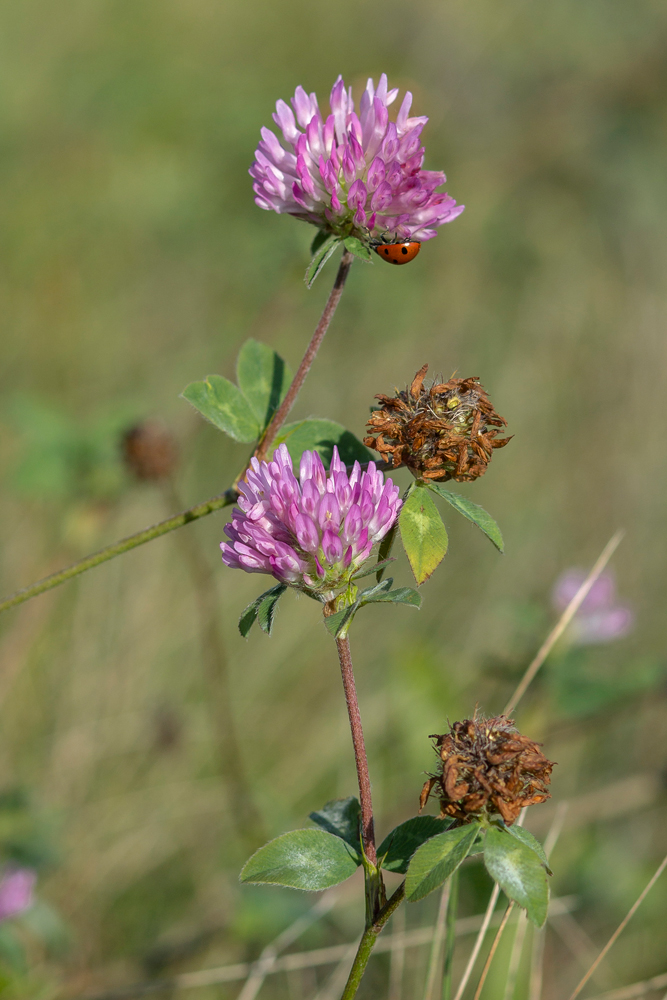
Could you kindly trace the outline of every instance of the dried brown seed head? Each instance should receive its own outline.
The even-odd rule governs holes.
[[[460,481],[471,481],[483,475],[495,449],[505,446],[511,439],[497,437],[506,422],[495,410],[478,378],[452,379],[445,383],[434,382],[429,388],[423,387],[428,365],[424,365],[416,375],[410,386],[391,397],[384,395],[375,396],[383,405],[372,413],[367,425],[369,434],[364,440],[365,444],[379,452],[382,458],[394,466],[406,465],[418,479],[442,481],[453,479]]]
[[[125,431],[122,440],[122,452],[126,466],[138,479],[146,481],[156,481],[168,479],[175,469],[178,457],[176,443],[170,431],[161,422],[154,420],[147,420]]]
[[[441,817],[452,817],[463,824],[483,815],[499,814],[507,825],[513,825],[524,807],[546,801],[550,796],[548,789],[553,765],[541,752],[540,745],[517,732],[511,719],[504,716],[490,718],[476,717],[451,724],[449,733],[433,736],[439,759],[438,773],[430,776],[422,790],[419,806],[423,809],[429,796],[434,793],[440,799]]]

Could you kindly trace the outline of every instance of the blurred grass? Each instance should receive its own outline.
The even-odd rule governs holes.
[[[407,269],[355,266],[338,315],[294,413],[339,419],[360,435],[373,395],[404,384],[426,360],[435,372],[480,376],[515,437],[481,482],[465,490],[499,519],[508,547],[503,559],[469,525],[446,512],[452,551],[425,591],[421,614],[370,609],[353,638],[381,832],[412,813],[431,753],[426,736],[475,707],[497,712],[550,623],[549,588],[563,567],[590,564],[616,527],[629,533],[615,560],[621,593],[639,616],[633,637],[586,654],[563,675],[554,660],[519,710],[519,723],[556,759],[555,798],[578,795],[636,773],[667,767],[664,673],[664,499],[667,477],[663,432],[666,299],[667,10],[658,0],[567,0],[548,6],[522,0],[336,4],[84,0],[25,0],[0,11],[0,227],[3,234],[0,449],[3,462],[1,586],[6,593],[168,513],[158,490],[134,487],[112,470],[113,428],[152,413],[174,426],[186,454],[178,486],[187,503],[221,492],[246,454],[198,419],[177,395],[188,382],[214,371],[230,375],[238,347],[249,335],[267,341],[295,366],[319,314],[334,268],[308,293],[302,283],[311,230],[255,208],[247,172],[261,127],[299,82],[324,100],[339,71],[358,89],[368,74],[414,90],[417,113],[427,113],[427,167],[447,169],[450,192],[468,207]],[[60,819],[62,863],[41,888],[73,928],[68,958],[43,966],[44,981],[74,987],[140,979],[147,953],[162,942],[204,939],[182,968],[252,956],[309,902],[296,894],[240,889],[235,876],[248,848],[235,838],[215,750],[190,579],[175,539],[165,537],[0,620],[2,724],[0,785],[26,785]],[[354,772],[335,659],[314,605],[286,595],[273,637],[238,638],[234,622],[262,581],[217,568],[248,785],[271,834],[299,824],[326,799],[354,791]],[[586,930],[602,943],[666,850],[664,802],[563,837],[555,859],[555,891],[580,893]],[[612,955],[613,983],[663,972],[667,887],[658,885]],[[61,422],[101,449],[104,489],[74,461],[52,472],[16,409],[28,398],[45,414],[52,440]],[[547,951],[546,997],[561,996],[579,970],[555,939]],[[223,519],[217,515],[189,528],[217,567]],[[345,911],[312,933],[314,942],[349,940],[358,919]],[[479,911],[486,883],[468,885],[462,905]],[[198,991],[201,997],[236,995],[231,987]],[[608,696],[589,699],[585,679]],[[429,901],[408,920],[427,920]],[[264,987],[284,996],[285,982]],[[394,575],[409,582],[403,560]]]

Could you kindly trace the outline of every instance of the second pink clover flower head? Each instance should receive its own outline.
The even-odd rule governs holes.
[[[271,574],[279,581],[329,601],[337,590],[348,585],[353,575],[370,556],[374,545],[384,537],[395,522],[401,505],[399,490],[389,478],[386,482],[372,461],[364,472],[357,461],[349,474],[335,447],[328,474],[317,451],[305,451],[301,457],[299,479],[294,475],[291,457],[285,444],[281,444],[270,462],[260,462],[253,457],[246,481],[239,484],[240,500],[224,530],[230,540],[221,544],[223,562],[228,566],[254,572]]]
[[[279,99],[273,118],[283,134],[280,141],[270,129],[263,128],[250,173],[253,178],[256,204],[263,209],[290,214],[340,237],[355,236],[365,241],[381,235],[388,242],[402,240],[426,241],[437,235],[435,228],[456,218],[463,210],[448,193],[437,191],[446,181],[444,172],[423,170],[424,152],[420,136],[428,117],[409,117],[413,94],[407,91],[394,122],[389,119],[389,107],[398,96],[398,89],[388,90],[387,77],[383,73],[377,86],[369,79],[356,114],[352,94],[339,75],[330,95],[331,113],[325,117],[320,111],[316,95],[298,86],[290,104]]]
[[[0,876],[0,922],[20,915],[32,906],[34,900],[33,892],[37,876],[33,869],[10,866],[6,867]]]
[[[618,602],[614,578],[610,572],[603,572],[595,582],[575,616],[569,628],[570,641],[577,645],[584,645],[604,643],[621,638],[631,631],[634,624],[635,616],[630,608]],[[552,602],[556,610],[560,612],[564,611],[586,578],[587,571],[573,568],[565,571],[557,580],[552,593]]]

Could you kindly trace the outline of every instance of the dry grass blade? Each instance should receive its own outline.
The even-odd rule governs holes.
[[[96,993],[77,994],[82,1000],[122,1000],[156,993],[180,991],[247,979],[254,969],[251,963],[236,964],[182,973],[167,979],[149,981]],[[357,942],[283,955],[276,958],[266,974],[287,973],[342,962],[352,948],[356,950]],[[433,942],[434,926],[426,926],[409,931],[380,937],[374,949],[374,954],[389,952],[398,948],[405,949],[424,946]],[[496,925],[501,921],[494,916],[487,922],[488,914],[462,918],[456,922],[456,937],[476,933],[486,922],[486,927]],[[553,899],[550,909],[550,916],[557,916],[576,907],[577,899],[574,895]]]
[[[558,622],[545,641],[526,671],[523,677],[503,711],[503,715],[508,715],[512,713],[521,699],[555,644],[570,623],[582,604],[595,582],[603,571],[624,536],[624,531],[620,530],[615,533],[607,544],[585,580],[564,611]]]
[[[266,977],[272,970],[280,952],[284,950],[296,940],[315,922],[328,912],[336,902],[337,894],[329,892],[324,894],[311,909],[296,920],[268,945],[263,950],[258,960],[254,965],[237,1000],[254,1000]]]
[[[355,941],[348,949],[346,953],[342,958],[327,982],[322,989],[318,991],[313,1000],[337,1000],[344,988],[348,978],[353,961],[359,945],[359,941]]]
[[[434,1000],[435,996],[436,982],[438,981],[441,963],[442,947],[445,935],[445,925],[451,887],[451,880],[447,878],[441,894],[438,914],[435,926],[429,964],[424,1000]]]
[[[405,959],[405,907],[399,907],[392,919],[392,929],[390,955],[389,985],[388,1000],[401,1000]]]
[[[651,879],[600,953],[596,960],[584,976],[570,996],[569,1000],[574,1000],[579,995],[581,991],[611,948],[643,901],[646,896],[667,866],[667,855],[665,857]]]
[[[507,975],[503,1000],[512,1000],[516,984],[523,951],[523,947],[527,929],[527,914],[523,910],[519,916],[517,923],[510,959]]]
[[[533,947],[532,951],[529,996],[529,1000],[541,1000],[543,983],[544,952],[546,928],[533,930]],[[557,808],[549,831],[545,840],[544,847],[546,857],[550,858],[552,852],[555,847],[563,827],[569,807],[569,802],[560,802]]]
[[[485,982],[502,935],[514,906],[513,899],[509,904],[502,919],[483,969],[475,994],[474,1000],[479,1000]]]
[[[647,994],[663,988],[667,986],[667,972],[647,980],[636,983],[597,995],[590,1000],[634,1000]],[[666,1000],[663,996],[662,1000]]]
[[[500,891],[500,887],[495,883],[484,918],[467,965],[455,996],[454,1000],[461,1000],[466,987],[469,980],[486,935]]]

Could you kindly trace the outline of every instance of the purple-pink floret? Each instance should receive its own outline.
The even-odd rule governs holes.
[[[634,623],[634,614],[630,608],[618,602],[614,578],[610,572],[603,572],[594,583],[571,623],[569,631],[571,642],[580,645],[595,644],[609,642],[622,637],[632,630]],[[585,570],[569,569],[560,576],[553,589],[552,600],[555,608],[560,612],[564,611],[583,583],[587,575]]]
[[[256,204],[261,208],[294,215],[338,236],[352,235],[367,240],[375,234],[390,242],[401,240],[427,241],[437,235],[436,227],[453,220],[464,210],[448,193],[437,191],[446,181],[444,172],[423,170],[424,152],[420,136],[428,117],[409,117],[413,94],[406,92],[395,121],[390,121],[388,108],[398,96],[398,89],[388,90],[386,74],[381,75],[377,89],[370,78],[360,101],[359,114],[355,112],[351,88],[347,90],[340,75],[332,90],[330,100],[331,114],[324,118],[319,109],[316,95],[297,87],[291,107],[279,99],[273,117],[282,132],[282,142],[268,128],[261,129],[261,138],[250,173],[253,178]]]
[[[305,451],[301,457],[299,479],[294,475],[291,457],[285,444],[280,444],[269,463],[252,459],[246,482],[239,483],[239,502],[225,531],[230,541],[221,544],[223,562],[230,567],[272,575],[281,582],[329,599],[332,593],[349,583],[352,576],[369,557],[374,545],[382,539],[394,524],[401,506],[398,488],[370,463],[364,472],[357,461],[349,474],[335,446],[328,474],[317,451]]]
[[[32,869],[8,867],[0,877],[0,921],[17,916],[29,909],[33,902],[33,892],[36,879],[36,874]]]

